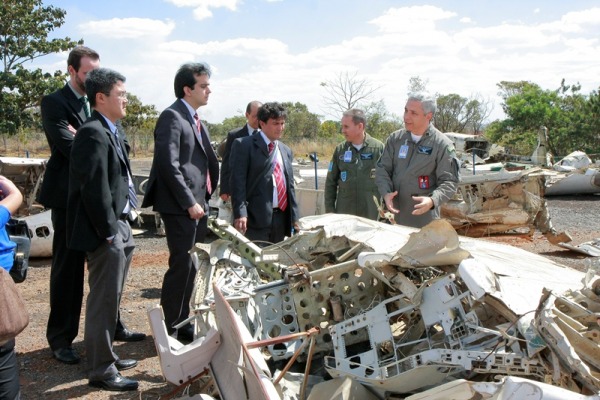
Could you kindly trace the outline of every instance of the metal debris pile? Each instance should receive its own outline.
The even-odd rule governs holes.
[[[600,284],[594,268],[583,274],[521,249],[460,236],[446,220],[436,220],[421,230],[371,221],[354,216],[328,214],[301,219],[302,230],[295,236],[265,248],[257,247],[221,219],[210,220],[210,227],[221,239],[193,248],[198,268],[193,304],[197,340],[183,347],[176,340],[166,339],[167,343],[156,342],[163,370],[175,369],[169,381],[182,387],[201,376],[206,385],[201,398],[242,399],[510,399],[524,398],[549,399],[600,399],[600,330],[598,325]],[[198,355],[183,362],[172,354],[196,351]],[[161,326],[150,318],[153,331]]]

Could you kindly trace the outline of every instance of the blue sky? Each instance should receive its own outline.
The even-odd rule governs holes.
[[[426,81],[429,92],[444,94],[456,93],[465,97],[478,96],[494,105],[491,119],[503,118],[496,84],[502,81],[529,80],[546,89],[557,89],[564,77],[569,84],[579,82],[585,94],[600,87],[600,5],[597,0],[470,1],[304,0],[110,0],[82,2],[78,0],[44,1],[44,5],[61,7],[67,12],[65,24],[49,36],[80,39],[100,53],[102,66],[117,70],[127,77],[127,89],[147,104],[155,104],[159,112],[174,101],[173,77],[180,64],[190,61],[207,61],[213,71],[209,104],[200,111],[208,122],[217,123],[228,117],[242,114],[249,100],[302,102],[325,119],[340,119],[327,113],[323,103],[324,90],[319,84],[347,72],[379,88],[371,100],[383,100],[389,111],[402,116],[410,77],[417,76]],[[67,53],[44,56],[31,65],[49,71],[66,70]]]

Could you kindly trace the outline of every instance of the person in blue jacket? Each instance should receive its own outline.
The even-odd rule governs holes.
[[[15,243],[10,241],[6,228],[7,223],[11,217],[11,215],[17,211],[21,204],[23,199],[21,193],[14,183],[5,177],[0,175],[0,267],[8,271],[12,268],[14,257]],[[15,345],[15,339],[13,338],[3,343],[0,341],[0,399],[14,400],[20,398],[19,375],[19,370],[14,349]],[[1,303],[0,308],[5,307]]]

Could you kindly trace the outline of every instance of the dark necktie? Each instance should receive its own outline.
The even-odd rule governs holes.
[[[259,130],[257,129],[255,129],[252,133],[251,135],[254,135],[258,134]]]
[[[274,155],[273,160],[274,167],[273,172],[275,179],[277,191],[278,202],[278,206],[280,210],[284,211],[287,207],[287,193],[283,176],[283,172],[280,165],[277,161],[276,155]],[[269,151],[270,155],[274,150],[274,143],[270,142],[268,146]]]
[[[133,183],[132,176],[127,168],[128,178],[128,182],[129,202],[132,209],[136,209],[138,204],[136,192]],[[121,158],[125,161],[125,157],[118,135],[118,131],[115,131],[114,134],[117,150]]]
[[[203,131],[201,122],[199,117],[197,113],[194,113],[194,119],[196,124],[198,135],[199,140],[203,149],[208,158],[209,156],[208,149],[210,148],[210,144],[207,136]],[[212,195],[212,184],[209,171],[207,171],[206,178],[206,182],[207,192]]]
[[[83,105],[83,107],[85,114],[87,118],[91,117],[91,112],[90,105],[87,95],[86,97],[85,95],[81,97],[80,100]]]

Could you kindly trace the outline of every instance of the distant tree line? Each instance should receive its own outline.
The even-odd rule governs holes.
[[[464,97],[458,94],[436,94],[438,110],[434,122],[437,128],[444,132],[454,132],[485,135],[490,141],[505,146],[514,154],[531,154],[537,143],[537,133],[542,125],[548,127],[550,151],[556,155],[565,155],[574,150],[581,150],[597,157],[600,152],[600,95],[598,89],[587,95],[582,94],[580,84],[568,85],[563,80],[557,90],[546,90],[531,82],[500,82],[498,86],[506,118],[487,123],[492,110],[491,102],[479,96]],[[2,65],[0,72],[0,133],[3,138],[22,135],[28,132],[41,132],[39,105],[42,96],[63,86],[67,78],[64,72],[44,73],[39,69],[30,70],[24,67],[24,63],[51,53],[69,50],[84,41],[67,38],[48,40],[48,34],[65,23],[66,11],[53,6],[43,6],[42,0],[4,0],[0,5],[0,58]],[[288,112],[285,141],[341,141],[340,117],[344,111],[353,108],[363,108],[367,116],[367,133],[383,141],[389,134],[403,126],[402,117],[387,110],[384,100],[375,98],[378,88],[356,73],[342,72],[331,79],[320,83],[324,101],[323,115],[310,112],[307,105],[297,102],[284,102]],[[152,105],[145,105],[133,94],[128,94],[128,111],[123,123],[135,154],[136,148],[146,152],[153,146],[153,129],[159,111]],[[241,114],[224,119],[221,123],[208,125],[214,140],[225,139],[227,132],[244,124],[246,118]],[[427,90],[428,81],[418,77],[409,77],[408,92]]]
[[[508,118],[490,123],[485,130],[485,135],[490,141],[505,146],[517,154],[531,154],[537,143],[537,133],[542,125],[548,129],[549,149],[553,155],[562,157],[576,150],[584,151],[591,157],[597,159],[600,154],[600,93],[598,89],[587,95],[581,94],[581,85],[567,85],[563,79],[559,88],[554,90],[544,90],[538,85],[529,81],[509,82],[503,81],[497,85],[500,90],[499,95],[503,98],[502,107]]]

